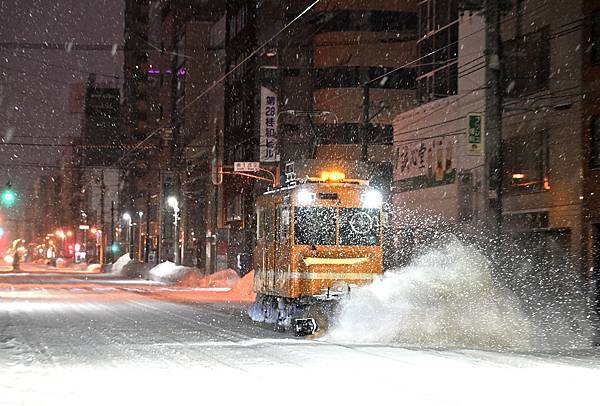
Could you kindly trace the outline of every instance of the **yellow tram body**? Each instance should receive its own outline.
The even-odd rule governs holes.
[[[254,275],[254,290],[259,295],[290,300],[322,296],[328,297],[337,292],[348,291],[354,286],[370,283],[375,276],[383,273],[382,224],[383,220],[380,194],[369,186],[367,181],[358,179],[347,179],[342,171],[329,168],[312,177],[308,176],[293,185],[268,192],[257,198],[257,239],[253,257]]]

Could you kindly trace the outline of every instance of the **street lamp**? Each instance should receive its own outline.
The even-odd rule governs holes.
[[[130,214],[126,212],[127,213],[124,213],[122,217],[127,223],[127,230],[128,230],[127,234],[127,238],[129,246],[129,255],[130,259],[133,259],[133,242],[132,223],[132,219]]]
[[[142,241],[142,223],[143,211],[140,211],[137,213],[139,217],[138,228],[139,229],[138,236],[139,236],[138,241],[138,257],[141,263],[142,261],[143,263]]]
[[[167,201],[168,205],[174,210],[174,260],[176,265],[180,265],[180,258],[179,239],[179,235],[178,220],[179,212],[178,199],[174,196],[170,196]]]

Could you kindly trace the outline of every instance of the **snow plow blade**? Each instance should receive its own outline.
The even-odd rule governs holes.
[[[314,335],[318,330],[318,326],[314,318],[306,318],[304,319],[294,319],[294,327],[295,335],[300,337],[301,336],[307,336]]]

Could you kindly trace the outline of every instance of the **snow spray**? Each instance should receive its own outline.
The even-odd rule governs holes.
[[[578,347],[591,345],[590,335],[591,325],[586,325],[585,310],[577,314],[580,323],[578,328],[553,329],[557,323],[543,323],[538,319],[539,313],[526,306],[516,294],[494,282],[489,261],[479,251],[455,241],[440,248],[432,248],[405,267],[389,271],[370,285],[355,289],[350,296],[341,302],[332,327],[324,339],[330,341],[360,343],[380,343],[432,348],[463,348],[528,351]],[[547,315],[546,321],[555,319],[553,315]],[[550,331],[556,331],[558,335],[549,335]],[[584,332],[576,335],[576,330]]]

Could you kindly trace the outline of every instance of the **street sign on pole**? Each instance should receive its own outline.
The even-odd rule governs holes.
[[[483,114],[479,113],[471,113],[467,115],[467,155],[480,156],[483,154],[484,148],[484,125]]]
[[[88,225],[79,225],[79,229],[82,230],[87,230],[91,227]]]
[[[260,169],[260,162],[234,162],[234,171],[237,172],[258,172]]]

